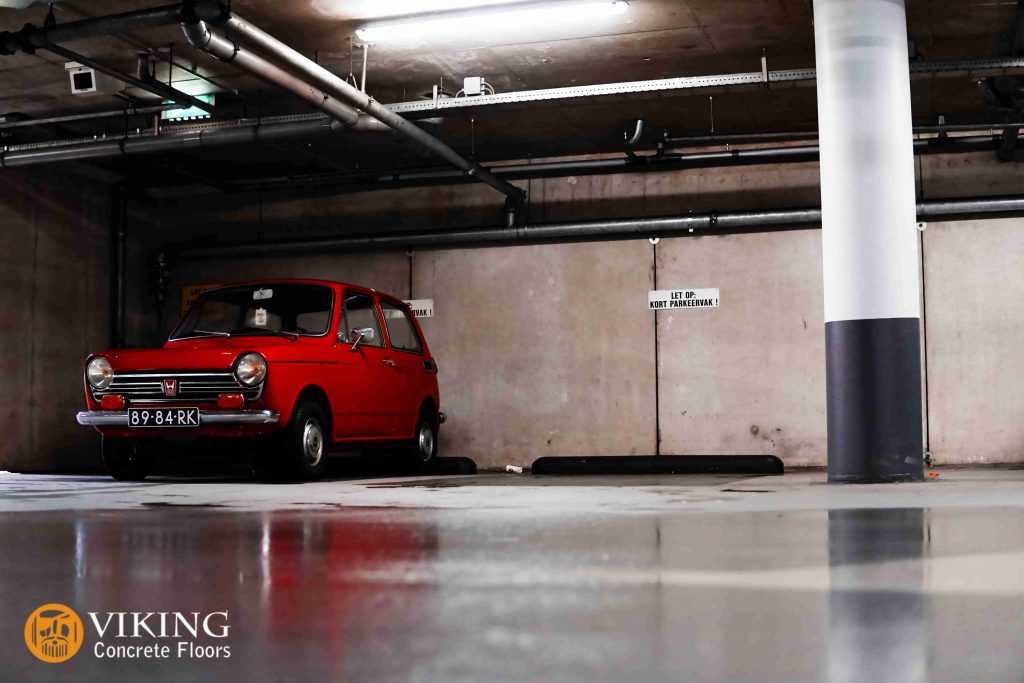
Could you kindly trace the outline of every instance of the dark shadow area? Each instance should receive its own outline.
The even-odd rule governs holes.
[[[168,450],[157,453],[153,459],[149,478],[187,478],[194,481],[245,481],[254,479],[251,453],[239,448],[233,452],[197,449],[188,451]],[[335,454],[329,459],[323,480],[334,480],[381,477],[463,475],[475,474],[477,470],[475,462],[467,457],[438,458],[432,463],[425,465],[413,463],[399,456],[377,453],[368,455],[352,454]]]
[[[784,475],[784,463],[774,455],[747,455],[737,456],[715,455],[692,455],[687,456],[607,456],[585,457],[543,457],[535,461],[530,469],[534,475],[632,475],[655,474],[720,474],[753,475]]]
[[[587,475],[576,476],[562,475],[555,477],[535,477],[526,475],[506,473],[487,473],[472,477],[419,479],[403,481],[390,481],[366,484],[369,489],[385,489],[425,488],[434,490],[473,487],[531,487],[535,488],[600,487],[632,488],[655,487],[717,487],[748,478],[744,475],[704,474],[669,474],[616,475],[609,479],[602,479]],[[742,490],[746,494],[752,491]]]
[[[413,464],[401,458],[392,456],[349,456],[332,458],[328,463],[326,478],[353,478],[399,476],[448,475],[471,475],[477,473],[477,467],[472,459],[461,457],[439,458],[427,465]]]

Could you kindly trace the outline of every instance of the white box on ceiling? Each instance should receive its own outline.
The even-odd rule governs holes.
[[[474,96],[483,94],[483,85],[484,79],[481,77],[465,77],[464,82],[463,91],[466,96]]]
[[[64,67],[68,73],[72,95],[111,94],[123,89],[124,85],[121,81],[97,72],[93,69],[76,62],[67,62]]]

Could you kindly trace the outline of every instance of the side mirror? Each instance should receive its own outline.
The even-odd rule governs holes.
[[[355,352],[362,341],[373,341],[375,338],[375,331],[371,328],[355,328],[350,333],[350,337],[353,341],[350,351]]]

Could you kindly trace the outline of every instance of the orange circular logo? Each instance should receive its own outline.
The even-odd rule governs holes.
[[[51,603],[42,606],[33,611],[26,621],[24,633],[26,645],[33,655],[44,662],[55,663],[66,661],[76,654],[82,643],[84,635],[82,621],[73,610],[63,604]]]

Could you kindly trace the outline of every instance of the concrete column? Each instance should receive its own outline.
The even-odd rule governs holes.
[[[920,347],[920,291],[905,0],[813,0],[814,13],[823,218],[823,265],[827,363],[828,475],[831,483],[920,480],[923,476]]]

